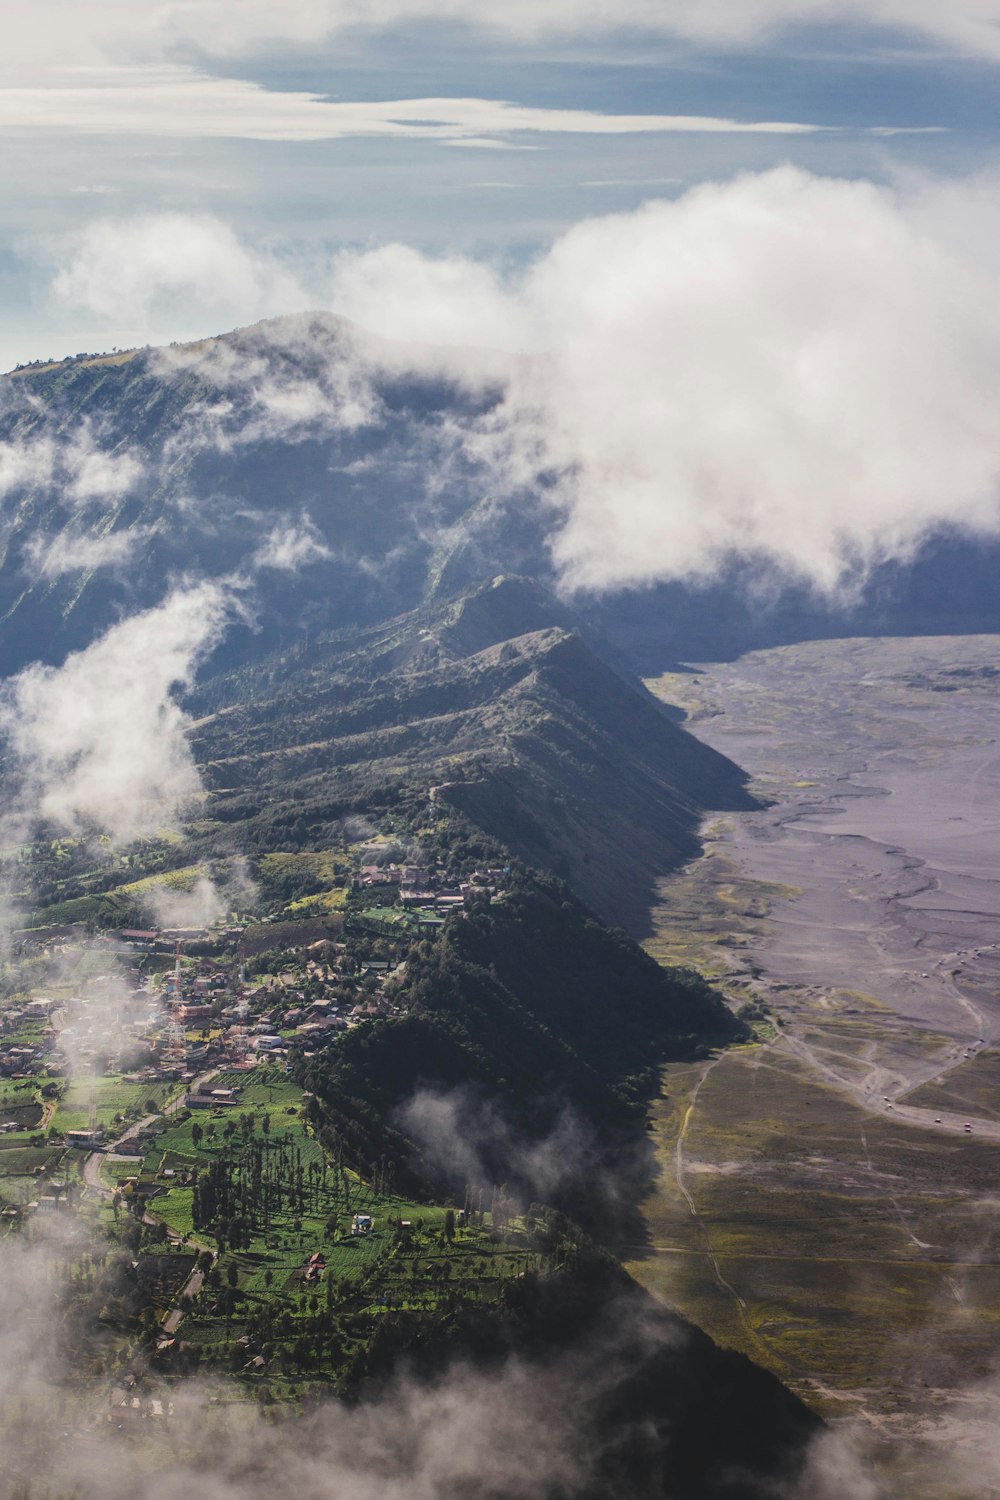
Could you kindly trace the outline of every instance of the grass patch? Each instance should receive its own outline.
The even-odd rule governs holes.
[[[651,936],[644,941],[645,949],[662,964],[694,967],[706,975],[718,977],[733,970],[733,954],[758,942],[774,901],[793,898],[797,891],[791,887],[749,879],[724,855],[711,849],[712,825],[703,834],[707,852],[677,872],[657,882],[657,899],[650,913]]]
[[[934,1110],[940,1110],[1000,1121],[1000,1051],[990,1049],[977,1054],[954,1069],[944,1078],[922,1085],[905,1096],[902,1102]]]
[[[52,1122],[54,1128],[60,1132],[88,1129],[93,1108],[97,1123],[106,1129],[127,1116],[138,1117],[148,1112],[147,1101],[153,1101],[157,1109],[161,1109],[176,1091],[175,1085],[160,1083],[127,1083],[114,1074],[93,1078],[82,1077],[73,1079],[68,1085],[64,1097],[59,1101]]]
[[[733,1050],[711,1066],[673,1065],[664,1070],[665,1093],[652,1112],[660,1176],[643,1209],[649,1245],[624,1252],[634,1276],[721,1341],[741,1349],[816,1401],[813,1379],[844,1395],[864,1389],[869,1404],[884,1410],[918,1398],[922,1380],[944,1383],[983,1369],[995,1342],[1000,1290],[1000,1229],[992,1209],[995,1148],[986,1142],[942,1137],[860,1110],[841,1094],[812,1080],[803,1066],[776,1047]],[[694,1088],[699,1087],[683,1144],[684,1184],[697,1210],[696,1219],[678,1186],[675,1170],[678,1138]]]

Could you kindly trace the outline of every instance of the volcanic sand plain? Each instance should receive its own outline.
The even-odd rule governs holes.
[[[775,1371],[829,1419],[850,1424],[864,1439],[892,1495],[956,1497],[1000,1490],[1000,1119],[1000,637],[823,641],[758,653],[650,682],[660,696],[687,709],[690,730],[748,770],[761,810],[707,820],[702,857],[662,881],[647,948],[665,962],[689,963],[714,977],[737,1004],[755,1000],[767,1011],[756,1042],[702,1062],[669,1066],[652,1122],[660,1171],[644,1212],[647,1243],[623,1249],[634,1276],[712,1333]]]

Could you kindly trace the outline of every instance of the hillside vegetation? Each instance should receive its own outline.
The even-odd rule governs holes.
[[[604,918],[643,932],[655,876],[695,851],[698,824],[707,808],[751,807],[741,771],[680,729],[645,689],[616,672],[577,630],[569,630],[567,613],[541,589],[522,580],[500,578],[443,608],[417,611],[365,632],[318,641],[300,657],[268,659],[204,683],[191,704],[200,716],[191,739],[211,792],[205,817],[232,830],[248,853],[286,847],[292,825],[314,839],[328,822],[376,805],[396,806],[433,799],[459,811],[524,862],[555,872]]]
[[[610,932],[555,886],[529,883],[499,900],[451,920],[436,943],[423,942],[410,952],[396,997],[403,1014],[357,1027],[305,1065],[301,1076],[317,1097],[329,1143],[359,1165],[389,1160],[409,1189],[462,1194],[470,1180],[512,1184],[517,1197],[557,1202],[591,1224],[636,1186],[625,1179],[645,1169],[642,1128],[647,1101],[658,1089],[658,1063],[728,1043],[745,1033],[717,994],[694,973],[662,969],[625,936]],[[443,1125],[466,1139],[468,1155],[442,1144]],[[548,1141],[557,1160],[543,1161],[537,1148]],[[412,1102],[428,1094],[426,1111]]]

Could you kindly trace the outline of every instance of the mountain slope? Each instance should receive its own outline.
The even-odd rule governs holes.
[[[524,881],[503,899],[450,920],[439,940],[413,949],[393,994],[402,1014],[361,1026],[306,1063],[302,1077],[320,1102],[332,1149],[360,1165],[387,1158],[410,1190],[461,1196],[469,1179],[509,1184],[520,1199],[553,1202],[590,1225],[638,1196],[647,1166],[642,1127],[648,1097],[658,1089],[658,1063],[745,1036],[745,1030],[711,988],[695,974],[665,970],[622,934],[609,933],[554,883]],[[468,1150],[441,1149],[441,1118],[449,1118]],[[417,1101],[428,1089],[434,1097],[427,1117]],[[442,1117],[440,1098],[451,1095]]]
[[[570,622],[562,607],[524,580],[499,580],[441,610],[424,610],[350,637],[314,642],[307,657],[263,662],[203,684],[192,703],[200,714],[191,741],[210,791],[205,817],[242,834],[249,850],[287,847],[290,823],[303,822],[310,838],[321,838],[324,823],[402,795],[453,807],[527,863],[553,870],[604,918],[641,931],[656,876],[694,851],[699,821],[707,809],[751,807],[742,772],[679,728],[647,692],[611,668],[579,634],[562,625],[518,631],[553,617]]]
[[[329,314],[277,319],[189,346],[64,361],[0,376],[0,482],[5,504],[0,540],[0,675],[40,658],[56,663],[128,611],[158,603],[174,579],[255,570],[256,627],[235,625],[216,655],[217,667],[246,661],[308,633],[374,623],[469,590],[500,572],[530,574],[551,585],[555,574],[547,546],[559,520],[538,492],[499,496],[480,442],[502,397],[496,358],[465,382],[444,376],[445,362],[422,350],[419,375],[411,351],[373,339]],[[576,612],[637,671],[656,674],[678,660],[716,659],[754,648],[814,637],[994,630],[1000,627],[1000,605],[994,584],[1000,545],[952,533],[929,541],[913,561],[880,566],[860,602],[824,602],[803,586],[776,588],[762,599],[758,564],[737,562],[714,577],[581,600]],[[276,529],[306,526],[320,548],[302,564],[293,590],[286,575],[260,562]]]
[[[391,354],[338,318],[318,315],[279,319],[196,345],[26,369],[0,379],[0,450],[17,456],[0,475],[6,498],[0,569],[0,673],[12,672],[37,655],[52,661],[87,642],[121,613],[158,602],[172,576],[222,576],[247,566],[276,528],[307,521],[326,550],[293,593],[282,576],[265,568],[258,573],[259,631],[234,630],[219,660],[237,660],[302,629],[373,622],[414,606],[434,590],[462,531],[463,518],[482,502],[481,483],[455,441],[453,424],[489,407],[497,393],[471,393],[452,381],[394,374]]]

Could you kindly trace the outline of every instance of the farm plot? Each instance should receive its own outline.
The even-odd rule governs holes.
[[[105,1076],[76,1078],[70,1082],[53,1118],[53,1125],[59,1132],[88,1129],[93,1115],[97,1123],[106,1129],[127,1119],[162,1109],[174,1091],[172,1085],[160,1083],[130,1083],[123,1081],[120,1075],[111,1074]]]

